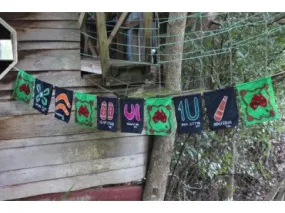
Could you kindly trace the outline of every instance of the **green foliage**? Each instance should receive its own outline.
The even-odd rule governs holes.
[[[183,61],[183,77],[185,90],[201,88],[213,89],[251,80],[270,75],[285,69],[285,28],[274,22],[274,18],[281,15],[277,13],[230,13],[217,16],[215,21],[220,23],[219,28],[215,31],[206,27],[207,20],[202,19],[203,26],[196,27],[197,33],[187,34],[184,39],[193,41],[184,43],[184,58],[194,58]],[[285,131],[285,80],[284,76],[274,81],[274,88],[277,104],[279,108],[281,119],[246,127],[242,120],[242,114],[240,110],[240,119],[238,127],[229,130],[214,132],[207,129],[207,119],[205,115],[205,130],[202,135],[191,136],[185,149],[183,161],[189,163],[181,163],[181,168],[188,171],[183,171],[181,176],[187,183],[206,185],[210,183],[221,190],[227,183],[224,177],[234,172],[236,181],[240,184],[238,179],[247,178],[250,185],[254,179],[260,183],[265,180],[265,184],[270,182],[276,172],[277,159],[272,152],[273,148],[272,141],[280,141]],[[228,48],[230,52],[202,57],[205,52],[216,52]],[[184,136],[177,136],[176,150],[180,151],[181,147],[178,143],[184,140]],[[200,23],[198,19],[192,22]],[[177,160],[176,154],[173,161]],[[202,28],[204,32],[200,33]],[[237,25],[245,25],[240,27]]]

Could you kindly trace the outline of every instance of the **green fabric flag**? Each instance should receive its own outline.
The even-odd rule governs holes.
[[[96,96],[94,95],[87,94],[76,92],[75,93],[74,97],[75,105],[75,122],[81,125],[83,125],[87,127],[94,128],[95,124],[95,104]]]
[[[12,96],[17,100],[19,100],[24,102],[28,104],[30,103],[31,99],[33,99],[34,89],[35,82],[35,78],[22,70],[21,69],[18,73],[15,83],[13,87],[13,92]]]
[[[150,135],[168,135],[172,133],[173,129],[173,125],[172,106],[172,99],[167,97],[168,98],[149,98],[145,100],[146,109],[147,127],[147,134]]]
[[[236,86],[238,93],[239,98],[244,114],[244,119],[247,126],[254,124],[272,120],[278,119],[279,117],[278,107],[277,106],[275,100],[273,88],[271,77],[266,77],[252,82],[244,83],[240,84]]]

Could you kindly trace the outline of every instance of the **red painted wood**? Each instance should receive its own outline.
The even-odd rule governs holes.
[[[142,186],[133,185],[131,186],[119,186],[104,188],[93,188],[70,192],[70,193],[67,198],[67,200],[78,201],[131,201],[141,201],[142,199]],[[47,194],[31,197],[19,199],[19,200],[26,201],[32,201],[49,200],[47,201],[59,200],[66,193],[54,193],[52,194]]]

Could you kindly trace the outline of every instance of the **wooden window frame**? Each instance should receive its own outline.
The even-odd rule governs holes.
[[[9,66],[0,74],[0,80],[18,63],[18,59],[17,42],[17,32],[6,22],[1,18],[0,19],[0,24],[6,28],[11,34],[12,47],[13,51],[13,60]]]

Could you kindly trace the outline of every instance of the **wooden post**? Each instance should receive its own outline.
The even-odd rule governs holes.
[[[153,143],[146,182],[143,194],[143,200],[146,201],[152,200],[153,201],[160,201],[164,200],[166,191],[167,182],[170,171],[171,158],[172,158],[175,136],[174,134],[165,137],[155,136]],[[165,89],[166,89],[172,92],[181,92],[181,81],[182,59],[183,45],[184,35],[185,31],[186,19],[181,19],[178,17],[186,17],[187,13],[183,12],[169,12],[169,21],[167,27],[167,34],[171,36],[167,38],[166,42],[175,44],[166,46],[166,53],[170,55],[166,55],[165,60],[170,62],[166,64],[164,69],[165,73],[164,79],[165,83]],[[177,34],[182,36],[172,36]]]
[[[152,25],[153,13],[151,12],[146,12],[144,15],[144,25],[143,25],[145,29],[144,30],[143,43],[142,45],[148,48],[143,48],[144,51],[143,52],[144,54],[143,61],[148,62],[150,62],[150,58],[151,48],[150,49],[152,42]]]
[[[107,34],[106,28],[105,13],[103,12],[96,12],[97,33],[98,34],[99,46],[99,50],[101,66],[102,70],[103,80],[104,84],[106,82],[106,78],[108,75],[110,67],[110,61],[108,45]]]

